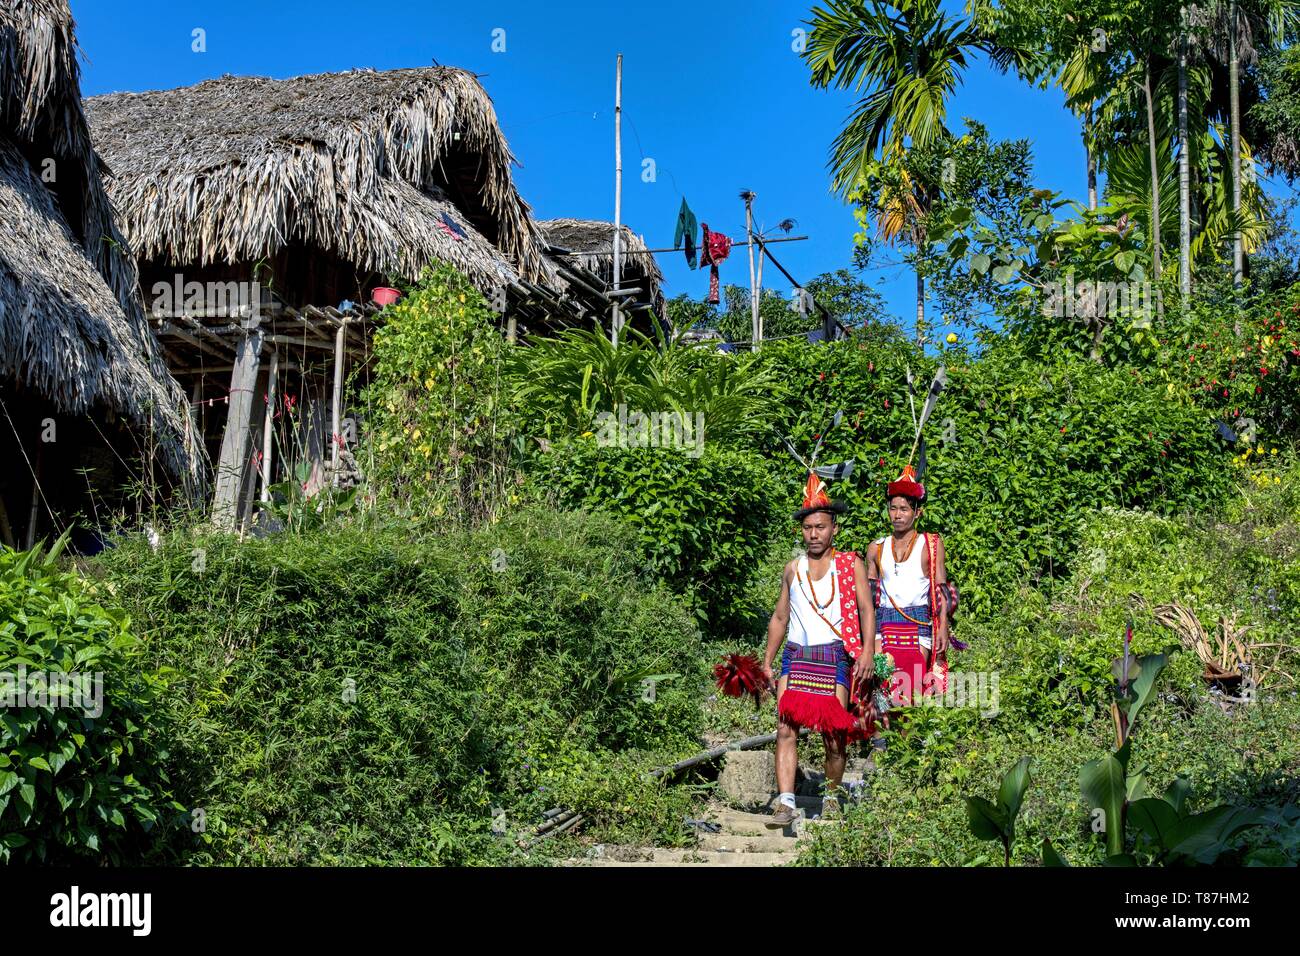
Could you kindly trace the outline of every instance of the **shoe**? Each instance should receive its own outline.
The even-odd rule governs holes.
[[[795,809],[785,804],[780,804],[766,825],[770,829],[775,829],[788,827],[795,821],[796,817]]]
[[[821,814],[821,819],[828,820],[839,819],[842,815],[839,799],[833,795],[828,795],[823,798]]]

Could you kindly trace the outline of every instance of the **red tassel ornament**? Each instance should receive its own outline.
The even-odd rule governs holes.
[[[722,663],[716,665],[713,671],[718,689],[728,696],[741,697],[747,694],[754,696],[757,705],[767,687],[767,679],[758,660],[750,655],[729,654]]]

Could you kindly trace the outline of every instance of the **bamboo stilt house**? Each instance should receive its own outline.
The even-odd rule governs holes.
[[[131,483],[149,496],[168,487],[192,490],[199,476],[184,394],[168,373],[143,312],[133,262],[113,219],[82,105],[73,21],[66,0],[8,0],[0,6],[0,452],[7,466],[0,473],[0,542],[19,548],[72,525],[87,527],[78,519],[92,512],[102,520],[124,503],[120,488]]]
[[[95,142],[112,170],[109,191],[140,262],[141,283],[173,374],[189,387],[217,470],[214,509],[219,520],[232,524],[250,516],[258,477],[263,491],[291,465],[309,491],[340,478],[352,445],[341,385],[349,368],[364,367],[376,310],[367,305],[373,288],[416,278],[425,265],[442,260],[460,269],[502,313],[504,327],[579,310],[510,174],[513,159],[487,94],[472,73],[443,67],[381,71],[361,70],[280,80],[228,76],[180,89],[99,96],[86,101]],[[288,410],[275,401],[299,397],[293,411],[305,436],[299,463],[287,462],[265,435]]]

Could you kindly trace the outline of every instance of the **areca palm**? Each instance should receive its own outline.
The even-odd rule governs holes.
[[[848,122],[833,142],[831,162],[833,189],[845,195],[864,177],[872,160],[890,150],[925,144],[947,135],[947,103],[961,81],[969,52],[982,51],[997,57],[1005,57],[966,20],[953,18],[941,11],[938,0],[832,0],[812,11],[811,32],[803,57],[810,67],[814,87],[868,90],[856,104]]]
[[[941,12],[939,0],[830,0],[812,11],[810,40],[802,56],[811,68],[813,87],[865,90],[832,146],[830,164],[833,190],[849,199],[859,194],[884,164],[900,169],[905,149],[951,136],[946,124],[948,101],[960,83],[971,52],[982,51],[1002,62],[1013,55],[994,46],[968,21]],[[908,180],[905,189],[882,195],[880,232],[890,240],[915,223],[928,184]],[[924,318],[924,282],[918,271],[917,327],[920,336]]]

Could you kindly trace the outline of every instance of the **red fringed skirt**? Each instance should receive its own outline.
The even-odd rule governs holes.
[[[787,642],[782,658],[781,676],[789,676],[787,687],[780,700],[778,713],[781,718],[799,726],[830,733],[846,732],[854,727],[854,719],[836,697],[836,684],[848,686],[851,662],[841,643],[837,642],[809,647]]]

